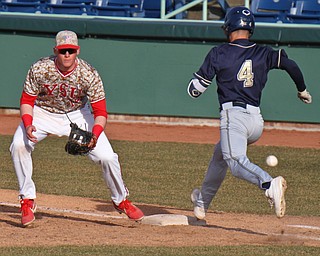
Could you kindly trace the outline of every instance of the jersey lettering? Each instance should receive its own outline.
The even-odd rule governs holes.
[[[75,87],[71,87],[68,85],[64,83],[59,84],[61,85],[55,84],[54,84],[50,86],[49,84],[45,84],[43,85],[47,90],[47,95],[51,95],[50,96],[54,95],[54,91],[58,90],[58,92],[60,96],[65,98],[68,96],[73,99],[74,99],[78,102],[81,100],[79,99],[78,99],[77,95],[81,95],[82,90],[77,90],[77,88]]]
[[[75,92],[77,88],[73,87],[69,88],[71,89],[70,96],[72,98],[76,97],[75,96]],[[81,89],[80,91],[82,91]]]
[[[60,94],[62,97],[66,97],[67,96],[67,92],[66,87],[67,89],[68,85],[64,83],[63,83],[61,84],[60,85]]]
[[[47,90],[47,94],[51,96],[53,95],[53,92],[58,85],[58,84],[51,85],[53,86],[52,90],[51,88],[50,90],[50,85],[49,84],[45,84],[43,85]]]
[[[247,61],[243,62],[241,67],[239,71],[238,72],[237,77],[238,81],[243,81],[243,86],[246,87],[251,87],[253,86],[253,82],[254,74],[252,71],[252,61],[250,60],[245,60]]]

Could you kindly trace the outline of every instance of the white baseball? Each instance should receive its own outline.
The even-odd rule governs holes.
[[[266,158],[266,162],[268,166],[274,167],[278,164],[278,160],[276,156],[272,155],[270,155]]]

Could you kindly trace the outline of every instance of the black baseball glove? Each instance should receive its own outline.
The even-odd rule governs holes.
[[[94,148],[96,141],[95,136],[90,132],[80,129],[75,123],[71,123],[70,125],[71,127],[71,131],[67,142],[65,146],[65,151],[68,153],[72,155],[86,155]],[[89,147],[90,142],[91,142],[91,146]],[[93,144],[92,142],[92,138],[94,142]]]

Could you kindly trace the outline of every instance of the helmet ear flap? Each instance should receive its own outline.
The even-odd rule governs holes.
[[[224,30],[224,32],[227,32],[228,28],[226,25],[227,24],[223,24],[221,27],[222,30]]]

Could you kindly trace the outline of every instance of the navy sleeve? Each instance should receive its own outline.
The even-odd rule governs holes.
[[[215,76],[216,73],[215,62],[217,58],[216,55],[216,47],[215,47],[211,49],[205,58],[205,59],[199,70],[195,73],[194,72],[194,76],[200,80],[200,81],[204,82],[207,87],[212,81]]]
[[[296,85],[297,90],[300,92],[304,91],[306,88],[303,75],[299,67],[296,62],[288,58],[288,57],[284,50],[281,50],[281,53],[279,57],[279,68],[286,71],[290,76]]]

